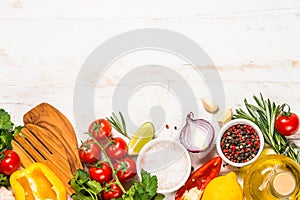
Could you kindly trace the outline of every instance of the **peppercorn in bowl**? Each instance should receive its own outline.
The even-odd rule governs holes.
[[[261,131],[257,125],[252,122],[248,120],[242,119],[236,119],[230,121],[224,125],[221,129],[217,138],[216,143],[217,150],[219,154],[225,162],[233,166],[238,167],[242,167],[247,165],[255,161],[259,157],[263,150],[264,146],[264,140],[263,135]]]

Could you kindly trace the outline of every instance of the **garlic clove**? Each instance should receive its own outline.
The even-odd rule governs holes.
[[[228,109],[220,114],[218,118],[218,123],[220,127],[221,127],[232,119],[233,115],[232,108],[228,108]]]
[[[201,99],[202,104],[206,111],[210,113],[215,113],[219,110],[219,106],[215,103],[208,99]]]

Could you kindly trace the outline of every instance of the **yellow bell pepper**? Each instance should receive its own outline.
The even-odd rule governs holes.
[[[66,195],[66,189],[64,185],[60,179],[55,175],[56,174],[44,164],[40,163],[33,163],[24,169],[16,171],[11,175],[10,179],[10,183],[13,190],[15,194],[16,200],[49,200],[47,199],[56,200],[66,200],[67,196]]]

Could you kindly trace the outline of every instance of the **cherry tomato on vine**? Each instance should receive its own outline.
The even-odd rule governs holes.
[[[116,137],[117,138],[112,138],[108,143],[106,148],[105,149],[106,152],[110,159],[119,159],[123,157],[127,154],[128,147],[126,142],[122,138]]]
[[[102,163],[98,163],[94,166],[91,166],[89,169],[90,178],[102,184],[105,182],[107,182],[112,179],[112,170],[108,163],[106,162],[100,162]]]
[[[111,125],[108,120],[102,119],[98,119],[94,121],[93,121],[89,126],[88,130],[96,140],[101,141],[105,140],[107,138],[111,137],[112,132],[111,134],[112,129]]]
[[[19,168],[21,164],[19,155],[14,151],[12,150],[6,150],[4,153],[4,158],[1,160],[0,165],[0,172],[5,175],[10,175]]]
[[[122,197],[123,193],[121,189],[115,181],[116,180],[112,180],[108,181],[105,185],[105,189],[106,190],[102,191],[102,196],[104,200],[110,200],[114,198],[117,199],[121,197]]]
[[[128,181],[132,179],[136,174],[137,172],[136,168],[136,164],[134,160],[128,157],[129,158],[124,158],[117,161],[114,165],[114,169],[116,170],[116,174],[119,180],[122,181]]]
[[[87,164],[91,164],[96,162],[100,159],[101,155],[101,151],[100,147],[96,144],[95,143],[93,139],[88,139],[90,140],[85,141],[80,147],[78,151],[79,155],[81,161]]]
[[[281,114],[275,121],[275,127],[276,129],[281,135],[288,136],[296,134],[299,128],[299,120],[298,116],[294,113],[289,113],[285,114]]]

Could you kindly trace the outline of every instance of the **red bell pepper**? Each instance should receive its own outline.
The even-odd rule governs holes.
[[[189,178],[186,182],[177,192],[175,198],[175,200],[186,200],[190,199],[189,196],[193,196],[194,198],[192,199],[201,199],[202,195],[203,192],[205,188],[212,179],[218,176],[222,164],[222,160],[219,156],[212,159],[203,165],[194,172]],[[197,197],[199,198],[195,198],[195,195],[199,196]],[[194,194],[188,194],[190,193],[188,192],[192,193]]]

